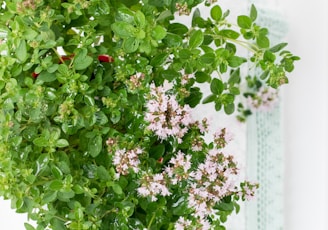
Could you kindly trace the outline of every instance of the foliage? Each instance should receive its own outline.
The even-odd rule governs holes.
[[[209,18],[203,18],[195,7],[203,0],[141,0],[89,0],[64,1],[56,0],[3,0],[0,12],[0,89],[1,93],[0,100],[0,195],[12,201],[12,207],[20,213],[27,213],[37,226],[25,223],[26,230],[41,229],[183,229],[190,225],[199,228],[225,229],[223,224],[231,213],[239,210],[238,200],[250,198],[258,185],[243,181],[239,186],[231,182],[239,172],[232,156],[226,154],[224,149],[230,138],[225,128],[216,133],[212,142],[208,143],[204,140],[207,125],[206,120],[196,121],[191,118],[191,110],[201,103],[213,103],[217,111],[222,109],[228,114],[233,114],[238,106],[242,111],[241,120],[247,112],[240,97],[255,95],[260,86],[269,86],[276,88],[287,82],[286,72],[291,72],[298,58],[285,49],[287,43],[270,44],[268,30],[256,24],[257,12],[255,6],[251,7],[250,15],[239,15],[235,25],[228,20],[229,11],[225,11],[218,5],[212,6]],[[251,64],[262,71],[260,76],[241,76],[240,68]],[[179,14],[188,14],[194,8],[191,28],[175,21]],[[209,84],[211,94],[204,98],[199,87],[204,84]],[[246,83],[256,91],[247,94],[243,90]],[[239,49],[244,47],[251,55],[240,56]]]

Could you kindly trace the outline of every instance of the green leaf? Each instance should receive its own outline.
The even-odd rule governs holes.
[[[75,57],[74,58],[73,65],[74,63],[74,68],[77,70],[83,70],[85,69],[92,64],[93,60],[90,56],[87,55],[88,52],[87,49],[83,48],[78,50]]]
[[[108,171],[104,166],[100,166],[98,167],[97,168],[97,174],[100,180],[105,181],[109,181],[111,179]]]
[[[196,82],[201,83],[207,82],[210,81],[211,78],[210,75],[204,72],[200,71],[199,71],[195,73]]]
[[[88,143],[88,153],[93,157],[97,157],[100,153],[103,147],[102,139],[101,135],[96,135],[96,136],[90,139]]]
[[[233,113],[234,113],[235,109],[235,105],[232,103],[230,104],[225,104],[224,106],[224,110],[227,115],[229,115]]]
[[[191,35],[189,42],[189,46],[192,50],[193,49],[201,45],[204,39],[204,36],[202,31],[201,30],[198,30],[194,31]]]
[[[206,53],[199,58],[200,63],[205,64],[212,64],[215,60],[216,57],[214,53]]]
[[[45,147],[49,145],[49,140],[47,138],[43,137],[37,137],[39,138],[35,138],[33,141],[33,145],[34,144],[37,146],[41,147]]]
[[[217,96],[218,95],[212,94],[208,96],[203,100],[203,102],[201,103],[205,104],[210,103],[216,100]]]
[[[222,10],[220,6],[218,5],[216,5],[211,9],[210,14],[213,20],[214,19],[215,21],[219,21],[221,19],[222,15]]]
[[[257,37],[256,42],[260,48],[268,48],[270,46],[270,42],[267,36],[263,35],[261,35]]]
[[[125,39],[123,43],[123,48],[125,52],[130,53],[137,51],[138,47],[139,47],[140,41],[137,39],[133,37],[132,37]]]
[[[250,12],[250,17],[252,21],[255,21],[257,18],[257,10],[255,6],[253,5],[255,4],[252,4]]]
[[[276,45],[269,49],[271,52],[276,53],[274,52],[279,52],[280,51],[288,45],[288,43],[280,43]]]
[[[26,230],[36,230],[32,225],[28,223],[24,223],[24,226]]]
[[[244,15],[240,15],[239,17],[238,15],[237,22],[238,26],[243,29],[250,29],[252,25],[252,19],[249,17]]]
[[[26,44],[26,42],[23,38],[23,40],[20,40],[20,42],[16,50],[15,51],[16,56],[21,62],[25,62],[28,56]]]
[[[232,211],[234,210],[234,206],[232,202],[228,203],[223,202],[219,203],[216,207],[218,210],[223,211]]]
[[[56,141],[56,147],[61,148],[63,148],[69,146],[69,142],[65,139],[60,139]]]
[[[153,28],[152,32],[152,36],[155,40],[159,41],[157,40],[162,40],[166,35],[167,33],[164,27],[163,27],[159,25],[158,25],[154,28]]]
[[[179,47],[181,46],[183,42],[182,37],[181,37],[178,35],[170,33],[167,33],[166,37],[163,40],[164,43],[169,47]]]
[[[127,22],[119,21],[121,22],[116,22],[111,25],[111,27],[114,33],[118,36],[122,38],[126,38],[133,37],[136,31],[136,28],[131,24]]]
[[[198,19],[202,19],[201,16],[199,8],[196,8],[193,14],[192,19],[192,27],[193,27],[197,26],[198,22]]]
[[[190,89],[190,93],[189,97],[185,98],[185,103],[189,105],[192,108],[196,107],[200,102],[202,98],[202,93],[198,87],[194,87]]]
[[[260,75],[260,79],[264,80],[265,79],[269,76],[270,71],[268,70],[265,71]]]
[[[115,110],[111,111],[111,113],[110,120],[115,124],[117,124],[121,119],[121,114],[120,110]]]
[[[264,52],[263,58],[264,60],[272,63],[275,61],[276,57],[271,51],[267,50]]]
[[[137,26],[138,26],[142,28],[144,28],[146,24],[146,22],[145,15],[139,10],[135,12],[134,18]]]
[[[135,18],[135,12],[126,7],[121,7],[117,9],[116,19],[119,21],[123,21],[131,24],[135,22],[136,21]]]
[[[160,66],[164,64],[164,63],[167,59],[168,55],[168,53],[160,53],[158,54],[152,58],[150,63],[151,65],[157,67],[155,66]]]
[[[219,31],[219,35],[220,35],[227,38],[233,39],[237,39],[240,35],[239,33],[233,30],[228,29],[224,29],[224,30]]]
[[[159,144],[155,146],[153,146],[150,150],[150,156],[158,160],[158,159],[164,155],[165,151],[165,145],[163,144]]]
[[[180,216],[184,216],[190,212],[190,210],[188,208],[188,203],[186,199],[187,198],[181,197],[179,200],[172,205],[172,211],[173,215]]]
[[[49,185],[49,189],[54,190],[52,191],[57,191],[63,188],[63,182],[60,180],[56,180],[52,181]]]
[[[171,69],[166,69],[168,70],[163,70],[161,73],[161,77],[169,81],[171,81],[175,79],[180,77],[181,75],[180,73],[175,70]]]
[[[54,73],[50,73],[47,71],[42,71],[38,76],[37,80],[40,81],[47,82],[51,82],[56,80],[56,75]]]
[[[227,59],[229,66],[235,68],[235,67],[239,67],[241,64],[246,62],[248,60],[245,58],[236,56],[232,56]]]
[[[170,32],[170,33],[178,35],[183,36],[189,31],[188,27],[180,23],[172,23],[168,25],[168,32]]]
[[[215,78],[213,79],[212,80],[210,86],[210,88],[211,92],[215,95],[220,95],[223,91],[225,87],[222,81],[216,78]]]
[[[113,185],[111,186],[113,190],[116,194],[120,195],[124,192],[123,191],[120,185],[116,183],[113,183],[115,184],[111,184]]]

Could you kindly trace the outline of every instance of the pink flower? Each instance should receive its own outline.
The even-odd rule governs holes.
[[[120,149],[115,151],[113,159],[113,163],[116,167],[116,171],[121,175],[126,175],[129,173],[129,169],[133,170],[136,173],[138,173],[140,169],[139,168],[140,161],[139,160],[138,155],[142,154],[142,150],[141,149],[137,147],[137,148],[129,150],[124,149]]]
[[[159,138],[163,140],[173,137],[177,139],[180,144],[183,137],[188,131],[189,127],[193,122],[191,114],[191,109],[188,105],[180,106],[174,95],[166,95],[163,87],[156,87],[153,83],[151,86],[150,98],[146,104],[147,110],[145,114],[145,121],[149,122],[148,129],[154,132]]]

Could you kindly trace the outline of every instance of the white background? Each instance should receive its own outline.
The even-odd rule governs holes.
[[[301,56],[302,60],[297,63],[295,71],[290,76],[290,84],[283,87],[284,121],[285,136],[284,140],[285,148],[285,230],[328,230],[328,224],[328,121],[328,69],[328,51],[327,47],[328,37],[328,9],[326,0],[281,0],[275,2],[281,9],[289,26],[289,31],[285,39],[289,44],[289,49],[294,53]],[[10,208],[9,202],[0,201],[0,230],[14,229],[18,230],[23,229],[24,215],[15,214]]]
[[[302,60],[297,63],[295,71],[291,75],[290,80],[290,84],[284,87],[284,93],[285,151],[285,230],[328,230],[328,171],[327,145],[328,141],[328,80],[327,82],[328,73],[327,69],[328,63],[327,35],[328,25],[327,14],[328,16],[327,0],[280,0],[283,9],[289,24],[289,31],[287,38],[291,50],[301,56]]]

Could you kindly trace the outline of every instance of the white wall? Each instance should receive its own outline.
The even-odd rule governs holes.
[[[290,84],[284,87],[285,149],[285,212],[285,230],[328,230],[328,224],[328,170],[328,123],[328,79],[328,57],[327,45],[328,39],[327,0],[279,0],[283,8],[289,25],[289,31],[287,38],[291,50],[303,59],[296,64],[296,69],[290,76]]]

